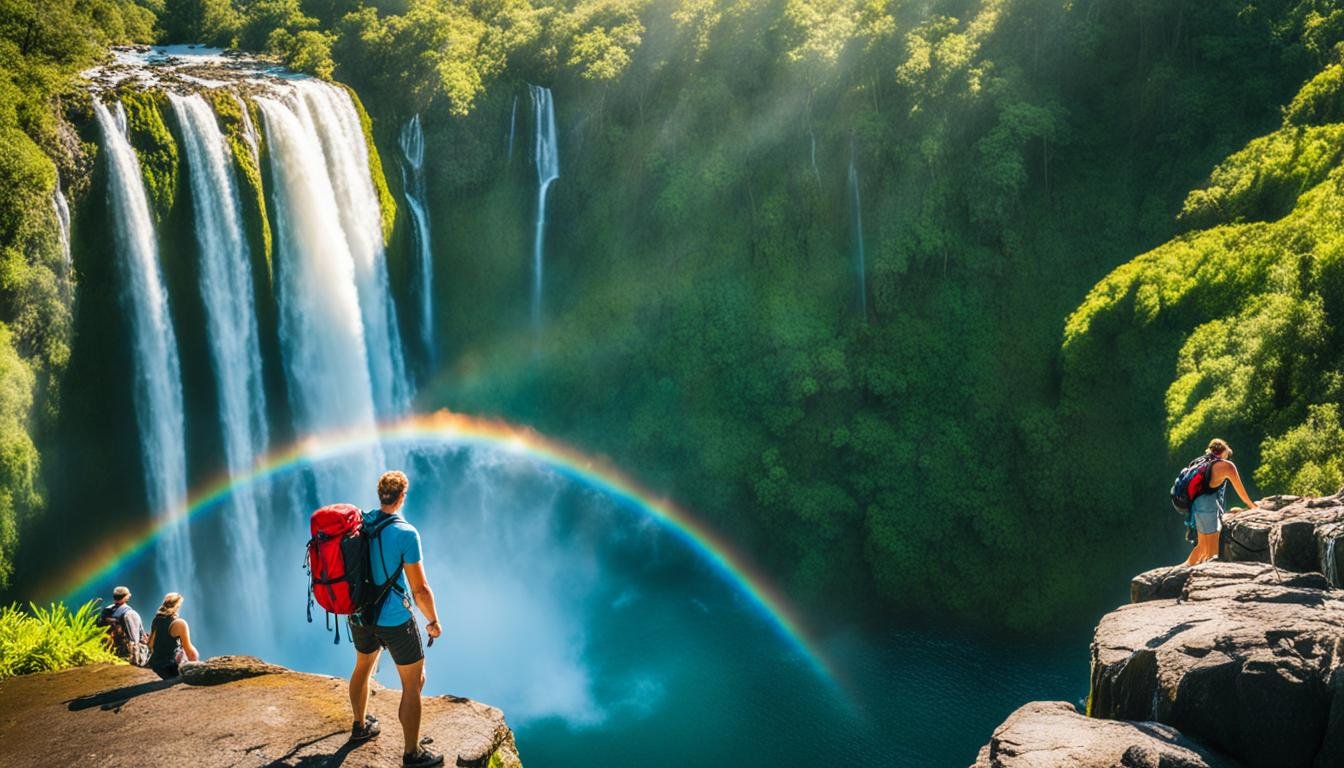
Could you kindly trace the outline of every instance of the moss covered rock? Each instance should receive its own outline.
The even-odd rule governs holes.
[[[396,217],[396,203],[389,189],[375,141],[371,119],[355,91],[347,85],[341,84],[351,97],[359,117],[368,151],[368,158],[370,174],[379,199],[383,240],[385,245],[390,241]]]
[[[162,115],[167,103],[166,93],[156,90],[125,90],[118,94],[126,112],[130,143],[135,149],[139,159],[147,193],[157,219],[160,223],[171,210],[177,193],[180,169],[179,149]]]
[[[239,181],[241,203],[245,207],[244,219],[247,223],[250,236],[260,241],[268,280],[273,276],[273,237],[265,201],[260,161],[265,139],[261,132],[255,129],[259,117],[253,113],[254,107],[241,96],[227,90],[213,90],[208,93],[213,108],[227,139]]]

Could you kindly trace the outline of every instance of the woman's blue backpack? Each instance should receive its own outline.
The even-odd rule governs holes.
[[[1194,499],[1209,490],[1209,483],[1212,467],[1219,459],[1212,454],[1207,453],[1190,462],[1186,467],[1179,472],[1172,486],[1170,493],[1173,506],[1179,511],[1184,512],[1189,510]]]

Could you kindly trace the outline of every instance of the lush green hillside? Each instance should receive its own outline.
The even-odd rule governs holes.
[[[88,160],[76,137],[62,121],[63,105],[81,97],[72,85],[76,73],[103,55],[108,44],[152,40],[154,11],[124,0],[86,0],[73,4],[4,0],[0,4],[0,588],[8,582],[19,522],[42,508],[39,450],[32,439],[53,422],[60,376],[68,359],[73,276],[64,259],[53,201],[59,171],[67,196],[80,193]]]
[[[1344,398],[1343,315],[1344,234],[1344,67],[1333,63],[1308,82],[1285,108],[1281,125],[1233,154],[1217,167],[1206,185],[1188,195],[1180,216],[1189,231],[1115,270],[1098,284],[1067,323],[1064,344],[1065,402],[1082,428],[1095,429],[1102,423],[1092,403],[1099,397],[1115,404],[1114,438],[1121,445],[1134,441],[1161,446],[1177,457],[1196,453],[1212,433],[1227,435],[1253,473],[1257,491],[1264,493],[1331,494],[1344,487],[1340,403]],[[1135,471],[1145,472],[1143,460],[1131,464]]]
[[[90,13],[109,31],[114,9],[123,27],[59,57],[41,86],[14,74],[14,128],[31,146],[13,209],[32,234],[23,264],[52,267],[51,162],[88,162],[57,145],[58,92],[106,40],[204,41],[267,51],[298,68],[351,83],[369,110],[385,163],[395,164],[397,129],[415,111],[425,116],[441,362],[419,405],[503,415],[604,454],[723,528],[820,613],[885,615],[903,607],[1028,628],[1108,605],[1134,566],[1177,557],[1179,535],[1162,494],[1175,460],[1217,431],[1254,460],[1262,439],[1266,463],[1255,479],[1269,490],[1337,485],[1343,466],[1327,451],[1338,425],[1339,380],[1327,240],[1340,142],[1337,42],[1344,39],[1344,14],[1316,2],[1191,2],[674,0],[534,1],[174,0],[152,10],[117,2]],[[559,112],[561,176],[550,190],[544,325],[534,338],[527,304],[536,191],[527,82],[552,86]],[[41,431],[16,393],[6,434],[23,443],[3,487],[27,494],[14,509],[35,508],[34,450],[20,424]],[[49,376],[60,356],[30,345],[18,309],[2,316],[15,338],[14,393],[46,392],[22,371]],[[391,230],[394,281],[408,297],[410,232],[403,212]],[[14,73],[36,66],[19,25],[3,35]],[[61,344],[69,310],[61,308],[42,337]],[[864,292],[856,267],[856,202],[865,247]],[[1,307],[33,294],[5,281]],[[7,546],[0,503],[0,578]],[[517,102],[513,155],[506,141]]]

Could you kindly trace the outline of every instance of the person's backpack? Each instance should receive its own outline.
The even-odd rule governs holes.
[[[97,624],[108,627],[109,643],[114,653],[134,665],[141,667],[146,665],[150,652],[144,638],[132,638],[127,634],[124,617],[129,609],[127,604],[103,607]]]
[[[374,526],[364,527],[362,510],[350,504],[334,504],[317,509],[310,518],[311,538],[308,543],[305,564],[310,576],[308,603],[308,622],[312,622],[312,605],[315,600],[328,614],[327,626],[331,629],[330,617],[336,614],[335,642],[339,643],[339,616],[358,615],[365,625],[372,626],[376,621],[378,612],[404,566],[399,565],[386,582],[379,584],[373,580],[370,558],[370,544],[395,517],[389,516]]]
[[[1213,466],[1219,459],[1211,454],[1206,453],[1192,461],[1178,473],[1170,492],[1172,503],[1177,511],[1188,512],[1195,498],[1210,490],[1209,483]]]

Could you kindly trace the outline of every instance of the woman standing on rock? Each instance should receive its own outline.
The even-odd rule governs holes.
[[[169,592],[165,597],[153,620],[149,641],[151,655],[147,665],[163,679],[179,676],[179,665],[182,660],[196,661],[200,656],[191,642],[188,623],[177,614],[183,599],[179,593]]]
[[[1229,459],[1233,451],[1223,439],[1215,438],[1209,443],[1206,454],[1211,462],[1206,490],[1196,497],[1190,505],[1198,536],[1196,545],[1183,565],[1191,566],[1204,562],[1218,555],[1221,517],[1226,511],[1225,495],[1229,481],[1249,510],[1255,508],[1255,503],[1251,500],[1235,465]]]

